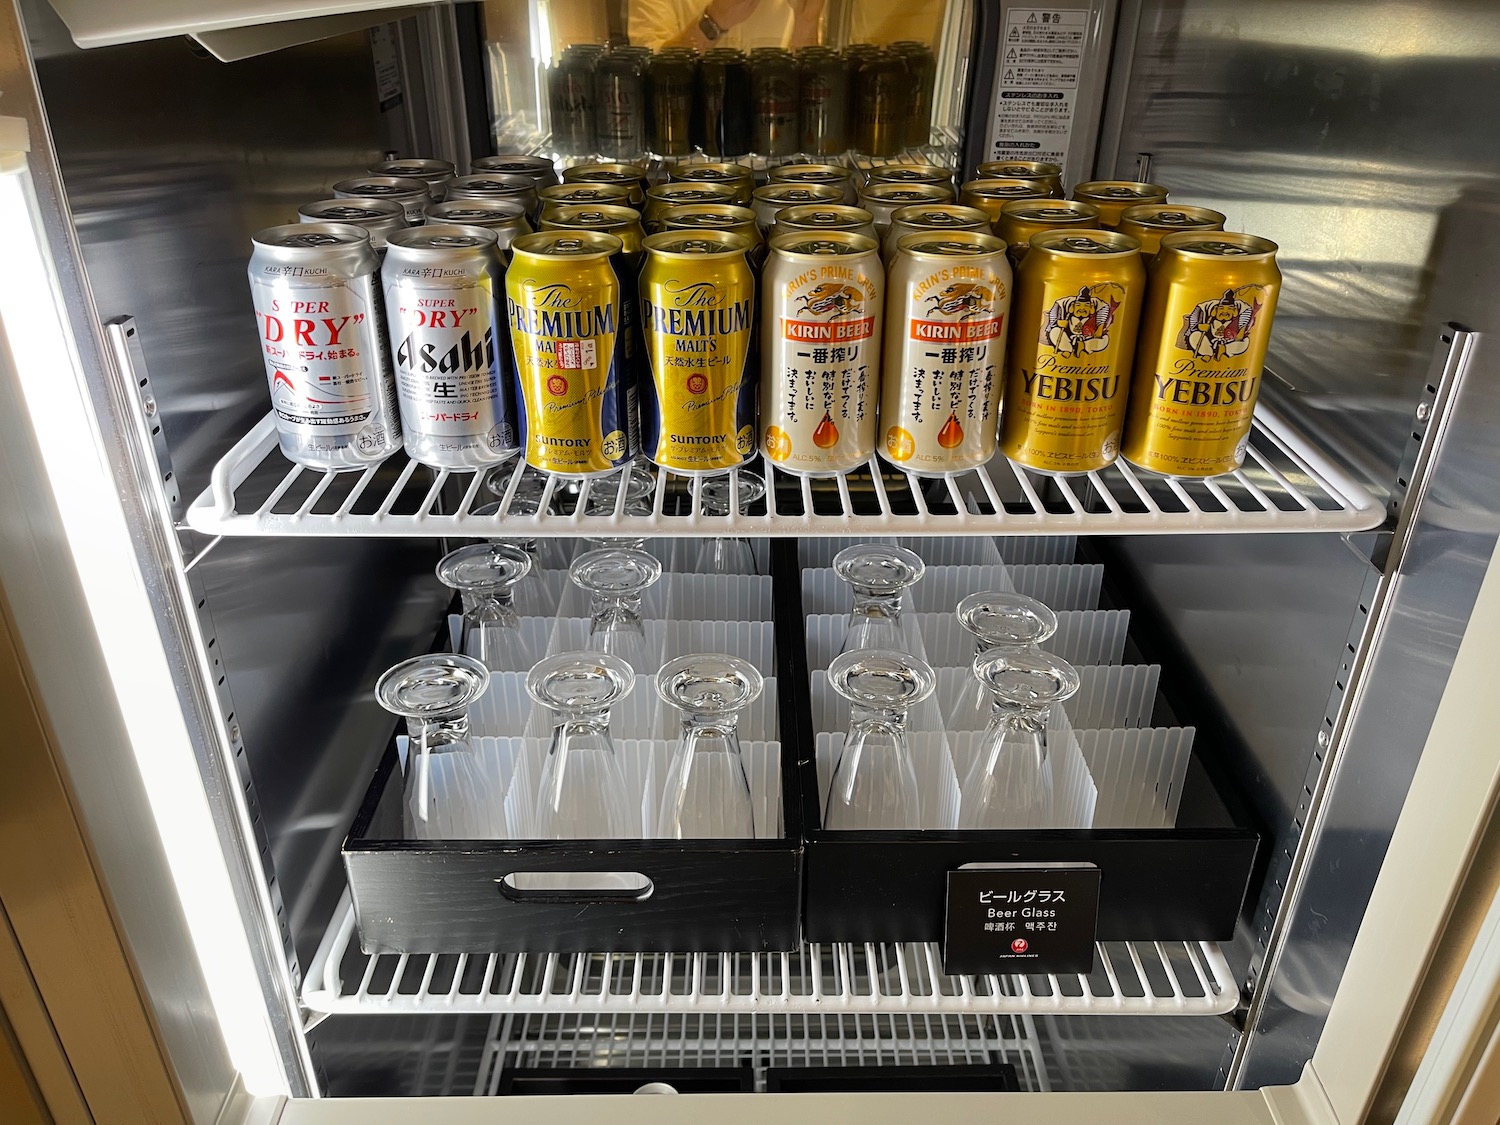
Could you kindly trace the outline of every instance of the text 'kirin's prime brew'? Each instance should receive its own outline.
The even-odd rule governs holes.
[[[1243,463],[1281,279],[1274,242],[1252,235],[1223,232],[1185,232],[1165,236],[1150,270],[1122,452],[1127,461],[1147,470],[1172,476],[1205,477],[1232,471]]]
[[[437,468],[470,469],[500,462],[517,452],[509,357],[502,306],[503,270],[495,233],[484,228],[452,225],[427,225],[392,234],[381,273],[406,452],[415,460]]]
[[[656,464],[682,474],[715,474],[743,465],[754,449],[755,378],[747,363],[755,327],[753,274],[746,258],[749,244],[743,236],[717,231],[666,231],[645,238],[647,257],[640,277],[641,320],[650,375],[641,382],[642,451]]]
[[[350,225],[312,222],[266,229],[256,234],[248,270],[261,345],[281,449],[294,463],[321,470],[362,469],[396,451],[401,438],[380,314],[380,293],[376,278],[378,259],[365,230]]]
[[[882,454],[899,469],[919,475],[944,475],[973,469],[987,462],[995,453],[1004,374],[1005,341],[1010,309],[1012,276],[1003,242],[991,235],[958,231],[902,237],[887,280],[886,339],[881,404]]]
[[[1091,472],[1111,464],[1118,456],[1138,324],[1145,292],[1145,276],[1136,239],[1100,230],[1056,230],[1036,234],[1017,272],[1000,447],[1011,460],[1037,472],[1054,475]]]
[[[519,417],[523,455],[528,465],[545,472],[573,478],[613,472],[633,454],[633,373],[625,368],[622,346],[622,288],[610,260],[622,250],[618,237],[589,231],[556,230],[519,237],[512,245],[513,258],[505,281],[510,334],[520,390]]]
[[[762,365],[760,395],[761,450],[770,462],[787,471],[816,477],[845,473],[867,462],[876,450],[885,272],[872,239],[840,231],[806,235],[774,236],[762,277]]]

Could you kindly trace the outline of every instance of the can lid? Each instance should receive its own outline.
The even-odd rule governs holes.
[[[840,189],[831,185],[812,182],[800,183],[782,181],[769,184],[756,189],[752,195],[757,201],[782,203],[789,205],[840,201],[844,196]]]
[[[428,220],[438,218],[462,224],[465,219],[490,220],[505,218],[520,219],[525,215],[524,206],[519,203],[506,201],[458,200],[432,205],[425,209]]]
[[[598,231],[565,229],[561,230],[547,230],[520,236],[511,243],[510,250],[514,256],[527,255],[542,258],[566,257],[575,260],[610,257],[623,251],[623,242],[616,236]]]
[[[473,192],[503,194],[521,194],[535,189],[535,181],[531,176],[524,174],[508,174],[488,173],[456,178],[448,184],[448,192]]]
[[[399,204],[379,199],[360,199],[355,196],[308,203],[299,208],[299,215],[321,220],[338,223],[348,222],[358,224],[362,221],[382,220],[404,223],[405,211]]]
[[[990,234],[974,231],[952,231],[940,233],[919,231],[899,237],[897,244],[898,250],[902,253],[943,257],[980,256],[1003,253],[1006,247],[1004,242]]]
[[[666,255],[714,256],[725,255],[740,255],[750,249],[752,243],[745,235],[721,230],[670,230],[648,236],[642,245],[648,252]]]
[[[412,177],[379,176],[368,176],[349,179],[333,184],[335,195],[346,196],[386,197],[398,198],[408,196],[414,197],[430,195],[426,181]]]
[[[754,212],[746,207],[724,204],[712,203],[708,204],[688,204],[670,207],[662,212],[660,219],[669,229],[719,229],[732,230],[755,222]]]
[[[1118,200],[1164,201],[1168,195],[1167,189],[1159,185],[1146,182],[1130,181],[1091,181],[1076,185],[1073,194],[1075,199],[1087,200],[1091,199]]]
[[[646,177],[646,169],[639,165],[623,163],[599,163],[574,166],[564,171],[564,180],[570,182],[581,181],[624,182],[643,181]]]
[[[1001,208],[1002,217],[1011,217],[1024,220],[1064,223],[1069,222],[1096,222],[1099,216],[1098,207],[1082,201],[1049,199],[1029,199],[1005,202]]]
[[[793,164],[775,167],[769,172],[772,182],[839,183],[850,179],[850,174],[848,170],[837,166],[813,164]]]
[[[1035,179],[1014,179],[992,178],[969,181],[961,186],[961,196],[968,197],[1008,199],[1035,198],[1047,189]]]
[[[981,163],[977,168],[981,178],[992,178],[1061,179],[1063,168],[1055,163],[1039,161],[992,161]]]
[[[1112,231],[1067,228],[1040,232],[1031,237],[1030,246],[1033,251],[1038,250],[1061,256],[1120,256],[1138,253],[1140,248],[1139,241],[1127,235]]]
[[[911,203],[924,201],[945,202],[953,198],[952,188],[941,184],[928,183],[871,182],[859,190],[860,198],[887,202],[907,202]]]
[[[659,202],[690,203],[711,203],[732,201],[739,195],[731,184],[700,181],[678,181],[654,185],[647,193],[649,197]]]
[[[550,214],[544,217],[544,222],[555,224],[565,224],[571,228],[615,229],[632,225],[639,222],[639,214],[633,208],[604,204],[558,205]]]
[[[745,166],[731,163],[706,163],[700,164],[680,165],[672,170],[672,179],[677,182],[691,182],[695,181],[714,182],[736,182],[746,180],[753,180],[753,170]]]
[[[541,189],[538,195],[545,200],[565,203],[621,200],[628,200],[630,196],[630,188],[623,183],[601,183],[566,183],[548,186]]]
[[[454,164],[445,160],[426,158],[408,158],[395,160],[378,162],[369,166],[371,174],[428,179],[452,177],[456,170]]]
[[[547,157],[536,155],[514,154],[505,154],[491,157],[480,157],[471,162],[471,173],[490,172],[527,174],[538,171],[553,172],[554,168],[553,162]]]
[[[887,182],[916,182],[937,183],[950,182],[953,177],[951,170],[939,166],[923,164],[888,164],[872,167],[867,175],[870,181]]]
[[[369,235],[361,226],[332,222],[307,223],[282,225],[261,230],[253,236],[253,242],[257,245],[282,249],[302,249],[313,250],[336,246],[356,245],[369,242]]]
[[[774,235],[768,244],[774,253],[791,256],[854,256],[873,253],[878,249],[875,240],[867,236],[845,231],[828,231],[815,233],[793,232]]]
[[[963,229],[981,226],[988,232],[990,224],[989,216],[980,209],[954,204],[923,203],[918,205],[899,208],[891,216],[893,224],[900,223],[918,228],[939,229]]]
[[[1181,254],[1220,258],[1227,257],[1269,256],[1277,253],[1278,245],[1270,240],[1254,235],[1223,231],[1206,232],[1183,231],[1163,236],[1161,247],[1163,251],[1169,250]]]
[[[494,231],[482,227],[453,224],[429,224],[392,233],[387,240],[389,245],[410,250],[428,250],[433,251],[479,249],[495,246],[499,238]]]
[[[873,224],[873,215],[865,209],[850,206],[811,204],[785,208],[778,213],[776,222],[787,226],[836,230]]]
[[[1151,203],[1126,208],[1121,215],[1121,225],[1128,223],[1148,228],[1170,230],[1221,229],[1226,217],[1222,214],[1209,208],[1187,205],[1160,203]]]

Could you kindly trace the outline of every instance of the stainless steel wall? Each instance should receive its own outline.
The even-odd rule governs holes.
[[[1441,325],[1451,320],[1497,331],[1494,180],[1500,167],[1500,8],[1487,0],[1437,0],[1419,5],[1346,0],[1129,0],[1123,6],[1097,174],[1133,178],[1143,166],[1179,200],[1221,209],[1230,227],[1277,240],[1285,282],[1271,349],[1272,388],[1288,409],[1378,489],[1395,485]],[[1321,820],[1307,840],[1305,878],[1284,920],[1288,940],[1233,1073],[1246,1086],[1293,1080],[1313,1048],[1392,828],[1494,538],[1496,469],[1475,453],[1497,412],[1500,379],[1481,347],[1462,407],[1465,424],[1433,478],[1445,515],[1419,521],[1418,577],[1402,576],[1371,673],[1378,690],[1354,722]],[[1309,781],[1321,768],[1317,736],[1371,569],[1334,536],[1128,540],[1119,547],[1244,744],[1226,764],[1266,829],[1273,876],[1251,910],[1239,953],[1253,963],[1284,899],[1279,877],[1304,834]]]
[[[354,34],[235,63],[220,63],[184,38],[80,52],[44,2],[23,5],[43,95],[100,316],[135,316],[182,494],[189,500],[204,487],[216,458],[269,407],[245,275],[252,231],[295,219],[297,203],[328,196],[331,184],[406,143],[403,107],[379,104],[368,35]],[[390,726],[370,692],[376,672],[424,644],[445,600],[430,575],[435,544],[224,540],[199,566],[217,631],[216,652],[230,686],[291,931],[306,960],[339,883],[338,845]]]

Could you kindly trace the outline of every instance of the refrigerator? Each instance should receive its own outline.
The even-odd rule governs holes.
[[[400,457],[358,475],[300,471],[279,457],[245,273],[252,238],[382,158],[544,153],[566,167],[591,155],[558,151],[550,84],[568,45],[640,37],[639,12],[615,0],[511,0],[434,4],[277,0],[7,0],[0,4],[0,576],[19,744],[6,807],[1,1011],[28,1087],[58,1120],[323,1123],[909,1119],[1288,1123],[1493,1120],[1500,914],[1495,897],[1500,635],[1497,313],[1500,10],[1482,0],[1314,0],[831,1],[808,14],[826,43],[920,38],[935,60],[926,135],[885,156],[840,155],[862,175],[889,161],[940,164],[967,181],[984,160],[1050,159],[1066,180],[1151,181],[1277,244],[1284,282],[1245,468],[1186,486],[1117,467],[1055,482],[1005,462],[925,486],[886,466],[817,487],[774,471],[766,497],[722,515],[690,479],[663,473],[649,513],[574,503],[478,519],[482,474],[434,473]],[[496,534],[575,544],[620,533],[645,537],[687,591],[703,540],[744,536],[764,572],[743,614],[734,589],[703,587],[704,613],[775,631],[778,693],[758,795],[782,820],[754,854],[680,850],[685,889],[658,900],[673,938],[613,936],[588,949],[594,905],[427,953],[379,936],[364,867],[404,853],[370,829],[403,746],[373,690],[383,670],[445,641],[451,593],[432,574],[446,550]],[[985,566],[1053,599],[1100,695],[1092,728],[1071,719],[1091,820],[1012,834],[969,856],[962,831],[873,840],[824,830],[818,818],[821,671],[809,668],[827,559],[845,542],[895,538],[944,571]],[[1000,858],[1097,863],[1103,876],[1094,968],[1083,973],[945,973],[940,884],[950,871]],[[444,931],[452,873],[473,864],[492,892],[517,859],[442,853],[385,921]],[[715,904],[743,870],[764,879],[765,937],[720,948]],[[789,159],[746,156],[760,177]],[[615,859],[668,863],[648,847]],[[952,608],[934,591],[923,621]]]

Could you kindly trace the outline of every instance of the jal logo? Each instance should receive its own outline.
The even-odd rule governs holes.
[[[699,374],[692,374],[686,381],[686,388],[689,393],[695,395],[700,395],[706,392],[708,388],[708,381],[705,375]]]
[[[569,385],[567,379],[560,375],[552,375],[547,379],[546,384],[548,392],[554,396],[560,397],[566,395]]]
[[[1011,942],[1011,949],[1013,953],[1020,954],[1024,954],[1029,948],[1029,942],[1024,938],[1018,937]]]

